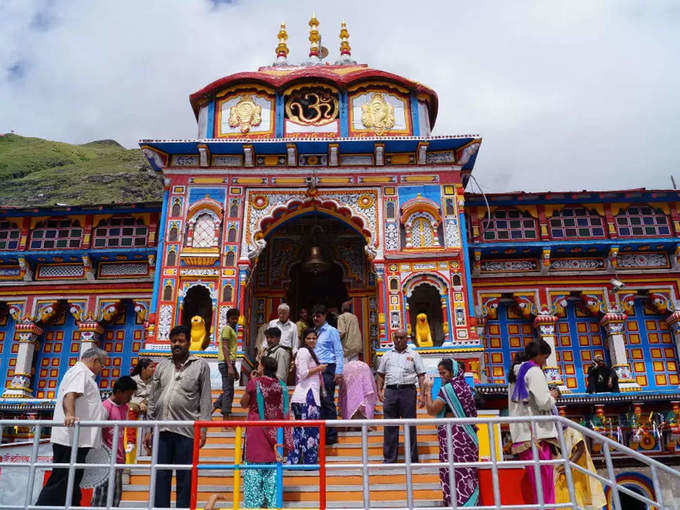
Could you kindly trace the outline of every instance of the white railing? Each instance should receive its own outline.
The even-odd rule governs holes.
[[[621,504],[620,495],[624,494],[645,504],[649,509],[676,510],[680,508],[677,500],[665,501],[660,476],[665,476],[670,487],[680,488],[680,472],[658,461],[622,445],[611,439],[560,416],[542,416],[529,418],[509,417],[406,419],[342,420],[324,422],[326,427],[361,427],[361,462],[324,462],[325,471],[354,470],[361,471],[363,508],[372,509],[370,476],[387,470],[392,474],[396,468],[405,472],[406,482],[404,493],[405,505],[398,509],[441,509],[441,506],[431,507],[415,506],[413,471],[420,473],[449,467],[451,493],[451,508],[457,509],[455,492],[456,468],[472,468],[491,469],[493,504],[464,507],[477,510],[582,508],[576,504],[573,473],[580,472],[596,480],[611,491],[611,509],[626,510]],[[0,462],[0,469],[28,469],[25,498],[11,505],[0,505],[0,509],[47,510],[68,510],[72,499],[76,468],[107,468],[109,488],[105,507],[79,507],[84,510],[112,508],[115,470],[129,468],[146,471],[150,474],[148,500],[144,506],[125,506],[129,510],[154,510],[154,492],[157,470],[196,470],[197,458],[192,465],[158,464],[158,450],[161,427],[166,428],[193,426],[195,422],[161,421],[115,421],[79,422],[74,426],[73,443],[77,444],[81,429],[85,427],[113,427],[112,460],[106,464],[76,463],[76,449],[72,449],[70,461],[66,463],[39,462],[40,433],[45,427],[58,426],[63,424],[44,420],[0,420],[0,426],[19,426],[32,428],[33,440],[29,462]],[[448,455],[448,462],[428,462],[412,463],[410,456],[410,425],[430,429],[435,426],[446,426],[448,450],[452,451],[452,427],[465,424],[486,425],[490,450],[488,459],[475,462],[456,462],[452,455]],[[538,423],[553,422],[556,426],[562,457],[549,460],[539,460],[536,445],[532,443],[532,460],[506,460],[497,454],[496,445],[500,443],[499,425],[520,422],[529,423],[534,432]],[[383,427],[387,425],[400,426],[404,440],[405,463],[390,464],[369,462],[369,427]],[[533,464],[538,503],[532,504],[502,505],[502,489],[517,491],[517,487],[501,487],[499,473],[504,469],[524,468]],[[65,506],[35,506],[33,498],[37,469],[54,468],[68,468],[68,485]],[[584,469],[569,459],[570,452],[566,451],[563,429],[567,427],[573,428],[592,441],[600,444],[607,477]],[[115,453],[125,427],[147,428],[152,430],[152,452],[150,463],[117,464]],[[628,488],[617,484],[612,456],[613,452],[619,458],[632,459],[648,470],[653,484],[655,501]],[[563,466],[571,502],[558,504],[546,503],[542,489],[539,467],[544,465]],[[291,421],[290,426],[304,426],[304,421]],[[230,421],[223,424],[232,427],[239,426],[240,422]],[[202,470],[211,469],[210,465],[202,464]],[[224,463],[218,465],[214,469],[225,469]],[[138,433],[138,441],[144,439]],[[212,427],[220,422],[212,422]]]

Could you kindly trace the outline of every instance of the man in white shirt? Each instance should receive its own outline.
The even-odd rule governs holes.
[[[58,388],[53,418],[55,422],[64,423],[65,427],[52,427],[51,440],[53,451],[53,463],[70,463],[73,442],[74,425],[80,421],[93,421],[105,419],[106,413],[102,403],[98,384],[95,379],[100,373],[108,356],[106,352],[96,347],[92,347],[83,353],[80,360],[66,372]],[[54,468],[36,503],[39,506],[64,506],[67,492],[68,476],[68,468]],[[101,445],[101,429],[97,427],[81,427],[79,432],[76,461],[83,464],[90,449]],[[83,470],[76,468],[71,506],[80,506],[81,497],[80,482],[83,476]]]
[[[288,352],[288,363],[297,350],[298,342],[298,330],[297,325],[293,321],[289,320],[290,313],[290,309],[288,305],[283,303],[277,307],[278,318],[270,321],[268,327],[271,328],[278,328],[281,332],[281,337],[279,342],[279,346]]]

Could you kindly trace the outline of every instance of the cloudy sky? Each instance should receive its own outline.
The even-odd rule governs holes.
[[[474,173],[485,191],[670,188],[670,173],[680,182],[680,3],[674,0],[456,1],[370,1],[316,2],[305,0],[278,1],[142,0],[0,0],[0,133],[13,130],[19,134],[77,143],[110,137],[131,148],[141,138],[195,137],[195,122],[187,96],[218,77],[272,63],[279,22],[286,21],[289,30],[290,62],[301,62],[307,57],[307,22],[314,9],[320,21],[320,31],[334,61],[338,53],[339,21],[347,20],[354,59],[362,63],[406,76],[432,87],[439,95],[440,107],[434,135],[480,133],[484,140]]]

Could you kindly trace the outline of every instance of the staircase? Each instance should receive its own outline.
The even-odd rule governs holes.
[[[327,507],[363,507],[362,480],[361,469],[327,469]],[[370,475],[370,494],[371,506],[390,508],[404,506],[405,498],[406,477],[403,468],[393,468]],[[318,508],[319,494],[319,484],[318,471],[284,471],[284,506],[292,508]],[[208,429],[207,441],[200,454],[200,463],[234,463],[234,430],[225,431],[221,428]],[[437,469],[413,468],[413,496],[416,506],[442,506],[442,498]],[[326,447],[326,464],[361,463],[361,431],[339,431],[339,443]],[[199,472],[198,507],[203,506],[211,494],[222,493],[230,500],[233,484],[233,472],[229,470],[203,470]],[[121,506],[141,506],[147,504],[149,493],[149,475],[146,471],[133,469],[123,488]],[[418,427],[419,462],[424,463],[438,461],[438,444],[436,427]],[[382,452],[383,430],[368,431],[368,448],[369,462],[380,463],[383,459]],[[233,410],[233,420],[246,420],[247,413],[238,403],[244,388],[236,388]],[[375,411],[375,418],[382,418],[382,407],[379,403]],[[403,438],[399,437],[402,443],[399,459],[403,459]],[[424,410],[418,409],[419,417],[426,417]],[[217,415],[212,419],[217,420],[221,418]]]

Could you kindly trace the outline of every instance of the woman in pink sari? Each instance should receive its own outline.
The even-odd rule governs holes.
[[[343,419],[363,418],[368,419],[373,419],[374,415],[374,409],[377,402],[377,389],[373,373],[367,364],[359,360],[355,360],[344,363],[343,372],[343,382],[339,390],[338,402]]]

